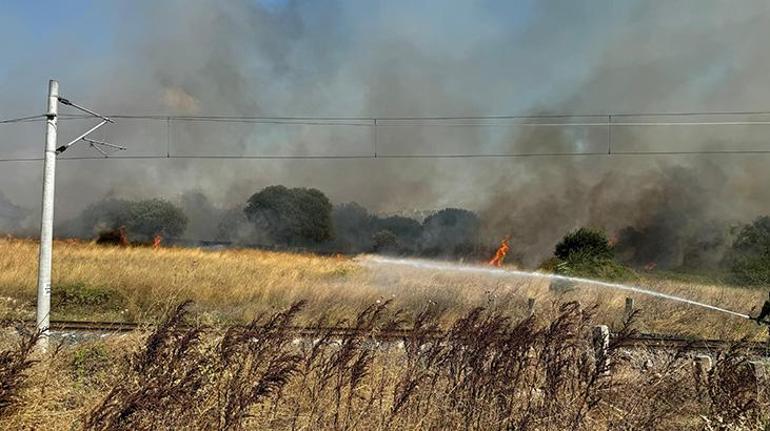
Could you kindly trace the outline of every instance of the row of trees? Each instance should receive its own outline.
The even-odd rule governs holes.
[[[480,220],[475,213],[461,209],[448,208],[431,215],[422,222],[404,216],[391,216],[383,217],[369,213],[365,208],[355,203],[348,203],[334,206],[320,190],[307,188],[289,188],[279,185],[268,187],[252,195],[243,207],[217,213],[205,211],[211,219],[209,223],[216,226],[215,240],[257,245],[275,245],[287,247],[298,247],[331,252],[356,253],[370,252],[418,255],[433,257],[464,257],[488,252],[480,243]],[[115,199],[107,199],[87,207],[78,218],[60,230],[69,235],[90,236],[123,226],[132,240],[145,241],[158,234],[171,239],[180,237],[190,222],[182,209],[165,200],[157,199],[135,201]]]
[[[448,208],[429,216],[421,223],[411,218],[400,216],[383,217],[371,214],[356,202],[333,206],[325,195],[316,189],[294,188],[290,189],[282,186],[270,186],[250,197],[244,210],[247,218],[259,231],[267,233],[271,241],[280,245],[310,247],[350,253],[371,252],[406,254],[419,254],[425,256],[467,256],[479,250],[480,220],[475,213],[462,209]]]
[[[480,249],[480,220],[476,214],[467,210],[452,208],[443,209],[429,216],[421,223],[411,218],[400,216],[392,216],[382,217],[368,213],[366,209],[355,203],[349,203],[334,207],[332,217],[336,234],[331,246],[353,253],[373,251],[383,253],[408,254],[418,254],[431,257],[446,256],[458,257],[476,254]]]
[[[217,226],[217,239],[249,244],[300,247],[329,252],[358,253],[372,252],[433,257],[487,258],[490,251],[489,244],[481,245],[481,222],[475,213],[463,209],[449,208],[434,213],[421,222],[408,217],[374,215],[356,203],[348,203],[334,206],[322,192],[316,189],[270,186],[252,195],[243,207],[219,213],[210,223]],[[132,240],[146,241],[157,233],[169,239],[181,236],[189,223],[183,210],[167,201],[159,199],[133,201],[117,199],[107,199],[88,207],[75,222],[71,223],[64,231],[76,235],[90,235],[124,226]],[[640,267],[647,262],[638,260],[639,252],[629,258],[624,252],[623,238],[630,236],[626,231],[621,237],[620,246],[612,245],[603,231],[582,228],[568,234],[556,246],[554,256],[543,267],[564,273],[605,278],[623,278],[629,274],[617,262]],[[734,240],[717,264],[727,271],[732,282],[749,285],[770,284],[770,217],[765,216],[733,231]]]

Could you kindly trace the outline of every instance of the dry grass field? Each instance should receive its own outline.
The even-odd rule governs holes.
[[[391,300],[393,308],[415,313],[431,305],[444,310],[440,321],[445,323],[476,306],[490,308],[517,319],[525,318],[527,298],[536,298],[536,312],[544,318],[552,318],[559,303],[571,301],[598,306],[597,319],[615,327],[623,320],[625,297],[632,296],[641,311],[637,326],[643,331],[726,339],[763,338],[766,332],[750,320],[671,301],[586,285],[565,293],[550,291],[548,280],[422,270],[414,268],[371,264],[364,258],[332,257],[251,250],[226,250],[210,251],[182,248],[164,248],[157,250],[148,247],[118,248],[73,241],[58,241],[54,244],[52,319],[113,320],[143,322],[153,321],[182,300],[193,300],[196,319],[206,324],[248,321],[258,314],[283,308],[300,299],[308,302],[297,321],[307,322],[323,314],[332,318],[349,317],[362,308],[378,301]],[[13,305],[14,317],[32,318],[34,314],[37,244],[31,240],[0,239],[0,296]],[[745,313],[760,305],[768,293],[758,290],[643,278],[638,284],[642,287]]]
[[[748,430],[765,428],[770,400],[766,383],[753,380],[739,345],[735,351],[715,354],[713,370],[706,375],[695,374],[691,356],[683,352],[657,353],[624,350],[612,345],[608,364],[596,360],[591,345],[591,327],[601,322],[624,334],[623,307],[627,292],[581,285],[565,293],[552,292],[547,280],[424,270],[409,267],[375,264],[369,259],[240,250],[161,249],[104,247],[82,242],[55,242],[53,319],[127,320],[159,324],[156,329],[62,344],[55,338],[46,354],[30,348],[34,335],[20,335],[8,325],[0,338],[0,429],[145,430],[197,429],[374,430],[399,429],[537,430],[650,429]],[[720,313],[655,298],[635,296],[640,311],[632,327],[638,330],[728,339],[763,338],[766,333],[752,322]],[[10,318],[32,318],[34,309],[37,245],[29,240],[2,239],[0,251],[0,313]],[[746,313],[766,297],[762,291],[650,279],[641,279],[640,286]],[[313,342],[294,338],[288,327],[299,324],[341,324],[357,327],[372,338],[321,337]],[[398,343],[378,344],[377,331],[391,327],[425,329]],[[536,298],[536,316],[526,319],[526,299]],[[431,342],[427,330],[440,329],[440,342]],[[178,305],[189,298],[195,303],[175,313]],[[198,325],[217,325],[214,332],[201,332]],[[290,308],[302,299],[302,307]]]

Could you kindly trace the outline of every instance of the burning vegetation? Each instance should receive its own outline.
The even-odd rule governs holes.
[[[498,267],[502,266],[505,258],[510,248],[509,241],[511,240],[507,237],[503,239],[500,245],[492,259],[489,262],[490,265]]]
[[[97,236],[96,243],[102,245],[115,245],[123,247],[126,247],[130,245],[126,228],[125,226],[121,226],[116,229],[113,229],[99,232]]]
[[[185,230],[189,219],[180,208],[165,200],[159,199],[153,199],[134,201],[115,199],[106,199],[88,207],[75,219],[64,223],[57,231],[66,236],[88,238],[97,235],[97,242],[125,245],[131,240],[139,243],[152,244],[157,235],[167,236],[173,238],[181,236]]]

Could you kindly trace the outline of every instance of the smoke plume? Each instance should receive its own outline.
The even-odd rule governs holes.
[[[500,114],[685,112],[762,110],[770,107],[770,87],[765,84],[770,65],[765,46],[770,34],[767,2],[746,0],[738,8],[728,2],[706,0],[671,2],[628,1],[446,2],[437,8],[432,2],[286,1],[146,1],[98,3],[79,27],[88,28],[88,19],[114,21],[108,45],[93,49],[93,34],[61,32],[59,50],[12,56],[12,66],[0,74],[1,118],[40,110],[48,77],[59,78],[64,96],[105,113],[179,115],[408,117],[413,116],[471,116]],[[601,153],[612,149],[614,156],[439,159],[310,160],[127,160],[61,161],[58,171],[56,218],[73,218],[96,199],[166,197],[193,212],[186,238],[217,236],[217,222],[205,219],[243,205],[252,193],[271,184],[321,189],[335,202],[357,201],[374,213],[398,213],[431,208],[459,207],[477,212],[491,245],[510,233],[513,252],[531,266],[550,253],[557,240],[568,231],[586,225],[604,228],[623,239],[630,260],[674,266],[709,257],[692,256],[700,241],[717,244],[724,226],[770,212],[770,193],[765,155],[620,155],[624,152],[767,149],[763,126],[635,126],[630,123],[682,121],[682,117],[613,117],[616,126],[521,126],[514,120],[476,121],[422,121],[382,120],[374,133],[368,123],[349,125],[309,125],[123,120],[94,136],[130,148],[124,155],[370,155],[380,155]],[[0,208],[20,208],[38,214],[41,167],[33,163],[4,163],[0,168],[0,189],[13,204],[0,199]],[[43,134],[40,124],[0,125],[0,153],[8,157],[39,157]],[[693,121],[770,120],[766,115],[687,117]],[[76,135],[88,121],[62,121],[60,141]],[[0,33],[4,40],[25,38],[17,24]],[[542,123],[606,122],[579,116]],[[86,146],[69,150],[64,157],[92,154]],[[23,217],[14,215],[2,226],[18,227]]]

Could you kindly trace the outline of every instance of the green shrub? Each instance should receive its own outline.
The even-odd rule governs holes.
[[[565,235],[555,248],[554,255],[561,260],[565,260],[575,253],[579,253],[586,257],[602,259],[612,259],[614,255],[612,248],[606,235],[603,231],[586,228],[581,228]]]
[[[540,270],[566,276],[615,281],[633,280],[637,278],[636,274],[629,268],[615,261],[613,250],[606,235],[603,231],[586,228],[581,228],[573,232],[568,233],[555,247],[554,256],[541,263]]]
[[[71,283],[53,286],[52,297],[53,307],[60,310],[85,309],[97,309],[101,311],[120,309],[123,302],[122,296],[116,291],[101,287],[89,286],[84,283]]]
[[[581,252],[576,252],[570,254],[566,260],[561,260],[556,266],[555,273],[566,276],[615,281],[622,281],[633,280],[637,278],[636,274],[629,268],[617,262],[612,259],[597,257],[589,253]]]
[[[561,261],[556,257],[552,256],[543,261],[539,266],[538,269],[545,272],[552,273],[556,273],[558,266]]]
[[[111,363],[110,356],[108,351],[104,344],[98,343],[88,344],[80,346],[73,351],[71,360],[69,365],[74,378],[78,381],[91,381],[99,372],[108,368]]]
[[[753,223],[742,226],[725,259],[730,272],[728,280],[736,284],[749,285],[762,285],[770,283],[770,216],[758,217]]]

